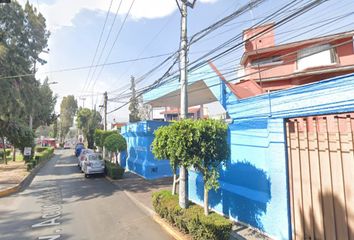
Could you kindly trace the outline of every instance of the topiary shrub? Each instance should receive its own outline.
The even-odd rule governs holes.
[[[106,175],[113,179],[122,179],[125,171],[126,170],[119,165],[108,161],[105,161],[105,169]]]
[[[164,190],[154,193],[152,197],[153,206],[155,210],[159,215],[161,217],[165,219],[172,224],[185,233],[189,233],[195,240],[225,240],[229,239],[230,234],[232,226],[232,222],[220,215],[215,213],[212,213],[207,216],[204,215],[203,208],[197,205],[193,204],[187,209],[183,209],[179,207],[178,199],[178,195],[172,195],[170,191]]]

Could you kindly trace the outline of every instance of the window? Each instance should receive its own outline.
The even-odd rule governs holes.
[[[267,58],[256,59],[251,62],[251,66],[261,66],[277,64],[281,64],[283,62],[280,56],[275,56]]]
[[[297,66],[298,70],[302,70],[313,67],[324,66],[332,64],[336,62],[335,54],[334,50],[329,43],[324,45],[322,45],[311,47],[310,47],[303,49],[298,52]]]

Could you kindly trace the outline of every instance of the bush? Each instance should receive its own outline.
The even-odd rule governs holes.
[[[54,152],[54,148],[52,147],[38,147],[37,149],[36,147],[35,159],[38,161],[48,159],[52,156]],[[36,151],[39,149],[40,149],[40,152]]]
[[[113,179],[122,179],[125,171],[126,170],[119,165],[108,161],[105,161],[105,167],[106,175]]]
[[[27,163],[27,171],[29,171],[33,169],[33,167],[34,169],[37,164],[37,162],[34,158],[34,160],[32,160],[28,162]]]
[[[47,147],[36,147],[35,150],[35,152],[40,153],[47,150],[49,148]]]
[[[6,148],[5,153],[7,157],[10,156],[12,151],[10,150],[12,149],[7,149]],[[2,150],[0,150],[0,157],[2,160],[4,153],[4,151]]]
[[[177,195],[172,195],[170,191],[166,190],[162,190],[153,194],[153,205],[156,212],[163,218],[178,228],[183,232],[188,233],[196,240],[202,240],[206,239],[211,240],[225,240],[229,239],[230,234],[232,226],[232,222],[220,215],[213,213],[207,216],[204,215],[203,208],[197,205],[193,204],[187,209],[183,209],[179,207]]]

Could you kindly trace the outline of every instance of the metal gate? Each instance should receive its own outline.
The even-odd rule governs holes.
[[[288,165],[292,234],[292,239],[301,239],[354,240],[354,136],[353,132],[354,128],[354,113],[352,114],[344,114],[288,119],[286,123],[288,155]]]

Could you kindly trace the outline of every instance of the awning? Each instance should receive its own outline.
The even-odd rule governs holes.
[[[209,103],[214,102],[219,100],[221,92],[221,81],[213,69],[211,69],[209,65],[188,74],[188,106],[195,106]],[[177,78],[172,81],[168,83],[150,91],[143,95],[144,103],[151,105],[153,107],[171,107],[180,108],[180,82]]]

